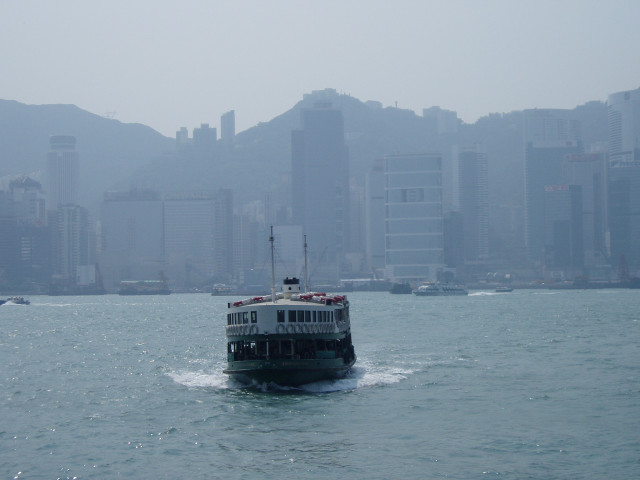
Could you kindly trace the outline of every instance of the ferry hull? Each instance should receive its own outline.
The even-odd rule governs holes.
[[[344,363],[340,358],[332,361],[312,359],[308,360],[248,361],[230,362],[224,373],[244,384],[250,384],[254,382],[261,384],[266,383],[272,383],[282,386],[298,386],[323,380],[331,380],[344,377],[356,361],[354,357],[350,362]],[[336,360],[341,362],[337,364]]]

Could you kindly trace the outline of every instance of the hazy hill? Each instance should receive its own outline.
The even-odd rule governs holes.
[[[32,106],[0,99],[0,176],[44,170],[49,136],[55,134],[69,134],[78,136],[77,148],[81,158],[82,202],[93,208],[100,201],[104,192],[113,187],[124,189],[134,187],[155,189],[163,193],[210,192],[222,187],[233,188],[236,205],[240,206],[249,201],[263,199],[267,192],[275,203],[290,204],[291,131],[300,127],[301,110],[313,107],[317,101],[330,101],[333,106],[342,110],[345,121],[345,136],[350,158],[350,174],[354,183],[362,185],[366,174],[376,160],[384,155],[402,153],[442,152],[445,161],[444,176],[451,175],[450,161],[452,145],[464,146],[480,143],[488,154],[491,205],[523,205],[523,151],[522,112],[486,115],[473,124],[460,123],[458,133],[444,136],[436,134],[436,124],[409,110],[386,108],[375,102],[363,102],[348,95],[340,95],[331,89],[306,95],[293,107],[277,117],[237,134],[234,148],[227,150],[221,149],[209,156],[196,155],[192,152],[176,152],[174,139],[165,137],[148,127],[137,124],[126,124],[92,114],[71,105],[54,105]],[[606,105],[601,102],[590,102],[574,109],[581,122],[584,144],[606,141]]]
[[[76,136],[80,162],[80,203],[93,207],[102,197],[102,193],[116,183],[131,176],[136,169],[162,154],[173,149],[175,140],[163,136],[149,127],[138,124],[126,124],[90,113],[72,105],[27,105],[14,101],[0,100],[0,176],[28,173],[45,170],[46,155],[49,150],[49,136],[62,134]]]

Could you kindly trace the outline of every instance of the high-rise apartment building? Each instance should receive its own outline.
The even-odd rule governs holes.
[[[545,185],[556,185],[561,182],[563,158],[567,154],[580,153],[582,149],[580,139],[579,122],[573,118],[573,114],[570,110],[547,109],[535,109],[524,111],[525,159],[525,237],[528,256],[532,261],[542,263],[544,259],[544,227],[545,223],[544,210],[544,201]]]
[[[488,208],[488,166],[486,153],[480,151],[478,147],[461,149],[458,153],[458,182],[459,208],[462,215],[464,237],[464,256],[466,261],[486,260],[489,255]]]
[[[302,225],[304,233],[308,236],[309,244],[314,246],[309,252],[309,259],[318,266],[318,275],[323,281],[332,282],[337,281],[349,238],[349,187],[348,154],[344,138],[344,121],[340,110],[332,108],[330,103],[323,102],[302,111],[302,128],[292,132],[292,211],[294,224]]]
[[[76,137],[64,135],[50,136],[50,151],[47,156],[46,165],[47,189],[47,208],[50,210],[55,210],[61,205],[77,203],[78,193],[79,174],[78,155],[76,148]]]
[[[639,89],[611,94],[608,99],[609,152],[608,173],[608,217],[609,223],[611,256],[613,263],[617,265],[623,255],[628,266],[634,269],[640,269],[640,87]]]
[[[425,280],[437,280],[437,274],[444,266],[442,194],[442,162],[440,154],[422,154],[420,155],[394,155],[385,157],[385,225],[386,277],[394,281],[404,281],[417,282]]]

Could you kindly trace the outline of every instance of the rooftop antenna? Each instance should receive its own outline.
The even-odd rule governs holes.
[[[307,254],[307,237],[308,236],[304,235],[304,292],[307,293],[309,288],[308,283],[308,275]]]
[[[275,275],[274,252],[274,246],[273,225],[270,228],[270,235],[269,239],[271,252],[271,277],[272,275],[271,292],[272,302],[274,303],[276,302],[275,283]]]

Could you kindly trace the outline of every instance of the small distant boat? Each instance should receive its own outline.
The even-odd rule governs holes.
[[[412,293],[412,289],[409,283],[393,283],[389,291],[389,293],[394,294],[410,294]]]
[[[512,287],[504,286],[498,286],[500,287],[496,287],[495,292],[500,293],[506,293],[514,291]]]
[[[211,294],[213,296],[223,296],[232,295],[235,289],[231,286],[226,284],[217,283],[219,284],[214,284]]]
[[[468,295],[468,291],[463,285],[445,283],[433,282],[425,282],[412,292],[417,296],[447,296]]]
[[[118,293],[120,295],[168,295],[172,293],[167,284],[164,274],[160,272],[160,280],[141,280],[137,281],[127,280],[120,282]]]
[[[25,297],[10,297],[0,303],[0,305],[6,303],[11,303],[17,305],[30,305],[30,301],[29,300],[24,298]]]
[[[121,281],[119,286],[118,295],[167,295],[171,294],[171,290],[166,286],[165,282],[158,280],[143,280],[139,281]]]

